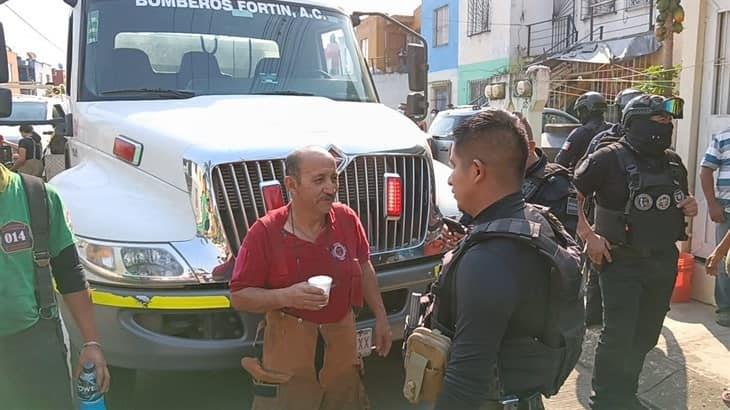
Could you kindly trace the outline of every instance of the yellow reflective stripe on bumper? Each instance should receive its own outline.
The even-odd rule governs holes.
[[[93,304],[102,306],[135,309],[183,310],[214,309],[223,309],[230,308],[230,302],[228,298],[224,296],[151,296],[149,302],[145,303],[132,296],[122,296],[107,292],[98,291],[92,289],[91,292]]]

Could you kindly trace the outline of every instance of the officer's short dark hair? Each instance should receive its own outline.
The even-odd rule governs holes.
[[[488,108],[471,118],[455,129],[453,147],[454,153],[461,158],[470,162],[475,159],[479,159],[514,182],[521,182],[524,177],[528,150],[527,131],[520,125],[518,117],[502,109]]]
[[[519,111],[513,113],[519,120],[520,125],[524,128],[528,141],[534,141],[534,138],[531,126],[528,121],[526,117],[520,112]]]
[[[26,124],[24,125],[20,125],[19,130],[22,133],[33,133],[34,129],[33,129],[32,125],[28,125]]]

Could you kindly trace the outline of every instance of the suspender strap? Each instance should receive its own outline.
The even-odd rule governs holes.
[[[33,240],[33,255],[35,275],[35,290],[39,314],[42,319],[49,319],[54,318],[57,307],[51,273],[50,261],[51,257],[48,249],[50,225],[49,220],[49,207],[46,189],[42,179],[22,173],[20,175],[26,195],[29,209],[31,229]]]
[[[471,235],[474,241],[478,243],[490,238],[503,237],[515,239],[531,245],[552,262],[558,263],[570,258],[563,258],[561,254],[566,251],[562,248],[542,230],[542,226],[538,223],[524,219],[505,218],[475,227]],[[545,332],[542,338],[543,343],[555,347],[560,347],[560,333],[555,331],[559,328],[560,315],[559,306],[561,286],[560,270],[564,266],[555,266],[551,268],[549,283],[549,303],[546,313]]]
[[[630,150],[619,143],[610,145],[610,149],[615,153],[620,166],[626,173],[629,192],[629,197],[624,209],[624,215],[628,216],[637,193],[641,188],[641,178],[638,166],[634,157]]]

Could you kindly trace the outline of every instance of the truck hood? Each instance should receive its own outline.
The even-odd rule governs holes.
[[[310,145],[328,146],[334,145],[346,154],[385,152],[423,152],[426,137],[414,123],[394,110],[377,103],[342,102],[320,97],[278,96],[202,96],[184,100],[93,102],[79,104],[79,110],[86,111],[79,117],[79,138],[94,148],[112,154],[114,137],[121,135],[144,145],[140,169],[180,189],[187,190],[182,167],[183,159],[216,163],[249,160],[283,158],[295,148]]]

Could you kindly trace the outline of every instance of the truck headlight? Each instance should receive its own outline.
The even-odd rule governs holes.
[[[76,244],[82,264],[92,275],[118,283],[168,283],[173,284],[198,283],[197,279],[181,256],[169,244],[130,244],[110,243],[83,238],[79,238]]]

